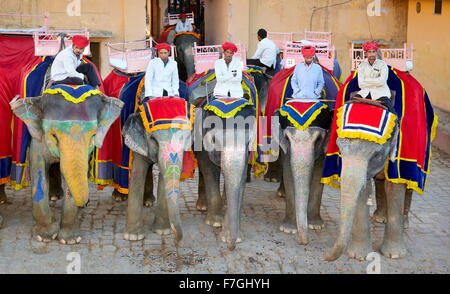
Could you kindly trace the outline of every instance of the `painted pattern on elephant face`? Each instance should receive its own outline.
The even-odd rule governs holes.
[[[165,144],[161,148],[161,153],[162,163],[165,168],[164,173],[165,185],[166,197],[171,200],[175,202],[177,201],[179,194],[179,182],[181,174],[181,170],[183,155],[183,143],[177,140],[175,135],[171,140],[171,141]]]

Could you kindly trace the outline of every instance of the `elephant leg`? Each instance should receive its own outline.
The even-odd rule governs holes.
[[[277,196],[281,198],[285,198],[286,196],[285,188],[284,183],[283,176],[281,175],[279,188],[278,188],[277,192]]]
[[[368,254],[373,251],[370,230],[370,224],[369,219],[370,215],[369,211],[369,207],[367,203],[368,198],[371,192],[371,188],[372,186],[370,180],[366,184],[366,188],[362,192],[358,199],[355,214],[355,218],[352,229],[352,233],[351,240],[347,249],[347,255],[351,258],[359,260],[365,260]]]
[[[1,184],[0,187],[0,204],[6,203],[7,201],[7,196],[5,192],[5,188],[6,184]]]
[[[283,180],[282,182],[284,186],[286,198],[285,204],[286,206],[286,214],[284,219],[280,227],[281,231],[289,234],[293,234],[297,233],[297,226],[295,208],[294,186],[292,172],[289,162],[290,162],[289,155],[281,151],[280,155],[282,164]]]
[[[406,186],[403,184],[396,184],[386,181],[385,185],[387,200],[387,222],[385,228],[384,240],[381,246],[380,250],[384,256],[395,259],[397,258],[401,258],[407,255],[407,249],[404,240],[403,234],[404,230],[403,225],[403,220]]]
[[[128,196],[129,195],[119,192],[119,190],[115,188],[112,194],[113,199],[117,202],[122,202],[126,200],[127,200]]]
[[[56,221],[50,208],[49,201],[49,191],[48,170],[48,166],[42,153],[43,148],[42,144],[39,144],[32,140],[29,153],[30,153],[30,164],[32,184],[32,190],[33,204],[32,206],[33,216],[36,223],[33,230],[35,238],[39,241],[44,242],[49,242],[57,237],[59,230],[59,225]]]
[[[264,180],[268,182],[280,182],[281,172],[281,167],[282,165],[280,159],[275,160],[277,161],[271,162],[269,163],[268,170],[266,174],[264,176]]]
[[[152,230],[156,233],[160,235],[166,235],[171,234],[171,229],[169,217],[168,212],[168,206],[167,202],[166,195],[164,195],[164,191],[162,174],[160,173],[158,181],[157,202],[155,217],[154,221],[152,225]]]
[[[207,204],[208,209],[206,219],[206,224],[210,225],[214,227],[221,227],[223,224],[223,202],[222,198],[220,194],[220,168],[212,163],[209,159],[209,156],[207,152],[200,152],[199,154],[198,163],[199,167],[202,171],[204,179],[205,185],[206,196]]]
[[[251,174],[252,166],[249,164],[247,167],[246,178],[246,182],[249,183],[250,183],[252,178],[251,179]]]
[[[206,191],[205,180],[202,172],[199,167],[199,175],[198,194],[198,198],[196,204],[196,209],[200,211],[206,211],[208,206],[207,205],[207,200]]]
[[[81,239],[80,226],[80,221],[78,216],[80,208],[75,205],[74,199],[67,188],[63,202],[63,206],[61,220],[61,228],[58,234],[58,239],[61,244],[73,245],[74,244],[80,243]]]
[[[322,174],[324,164],[324,160],[318,160],[315,164],[312,178],[311,187],[308,204],[308,228],[316,230],[320,230],[324,228],[324,222],[320,215],[320,211],[322,196],[324,185],[320,182]]]
[[[411,205],[413,190],[411,189],[407,189],[405,195],[404,213],[404,217],[403,224],[404,229],[407,229],[409,226],[409,218],[408,218]]]
[[[145,186],[143,204],[146,207],[152,207],[154,202],[155,202],[155,198],[153,192],[154,187],[153,180],[153,174],[152,169],[153,171],[153,165],[151,164],[148,169],[147,175],[145,181]]]
[[[59,163],[55,163],[50,165],[49,172],[49,196],[51,201],[56,201],[62,198],[64,193],[62,187],[61,174],[60,167]]]
[[[387,214],[386,207],[386,196],[385,185],[384,187],[385,180],[383,179],[375,179],[376,189],[376,209],[372,217],[372,221],[378,223],[386,223],[387,219],[386,212]]]
[[[143,220],[143,203],[145,186],[141,182],[146,178],[149,168],[149,164],[144,156],[137,153],[134,153],[130,178],[127,213],[127,228],[123,239],[132,241],[144,239]]]

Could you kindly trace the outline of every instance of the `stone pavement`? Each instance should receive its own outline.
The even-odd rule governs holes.
[[[310,231],[310,245],[298,246],[295,236],[282,233],[278,228],[284,216],[284,200],[276,196],[277,184],[254,179],[246,188],[241,223],[245,240],[230,253],[225,244],[219,241],[219,230],[204,224],[205,214],[195,209],[197,185],[197,178],[182,184],[182,198],[180,202],[184,233],[184,238],[179,247],[175,248],[172,236],[159,236],[149,229],[154,213],[154,208],[145,208],[147,229],[146,240],[131,242],[123,240],[123,234],[126,224],[126,202],[117,203],[112,200],[110,188],[99,192],[91,185],[91,200],[88,207],[81,211],[82,242],[77,245],[62,245],[55,241],[46,244],[35,241],[31,235],[33,223],[31,212],[31,188],[13,192],[8,186],[9,203],[0,206],[4,221],[3,227],[0,231],[0,273],[65,273],[70,260],[66,258],[69,252],[79,252],[81,260],[81,273],[365,273],[370,261],[356,261],[343,256],[335,262],[326,262],[321,259],[331,247],[337,234],[339,197],[337,189],[326,187],[324,191],[322,213],[326,226],[321,232]],[[389,260],[381,255],[381,273],[450,273],[450,240],[449,236],[450,206],[450,156],[434,149],[431,170],[426,193],[422,196],[414,193],[410,216],[410,227],[406,232],[406,241],[410,254],[402,260]],[[377,224],[372,226],[372,237],[375,250],[379,247],[384,233],[384,225]],[[55,216],[60,217],[61,200],[54,205]]]

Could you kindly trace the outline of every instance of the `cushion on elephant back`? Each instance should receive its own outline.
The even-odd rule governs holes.
[[[175,97],[161,97],[157,98],[154,98],[146,102],[139,106],[140,114],[146,131],[150,133],[157,130],[167,129],[171,128],[192,130],[192,128],[194,121],[194,106],[181,98]]]
[[[222,118],[228,118],[233,117],[241,110],[248,105],[253,105],[252,101],[244,98],[235,98],[226,97],[222,98],[217,98],[209,102],[203,109],[210,111],[214,113],[218,116]]]
[[[59,85],[54,85],[44,91],[43,94],[47,94],[60,95],[64,97],[68,101],[75,103],[80,103],[84,101],[89,97],[95,95],[102,95],[101,91],[89,85],[77,85],[61,84],[57,84]]]
[[[315,126],[327,129],[331,126],[331,115],[327,105],[319,101],[303,101],[300,99],[296,99],[287,102],[281,107],[280,112],[281,117],[280,121],[282,128],[284,128],[289,125],[287,122],[288,121],[295,127],[300,130],[304,130],[310,126]]]
[[[397,120],[397,116],[387,110],[372,104],[358,103],[352,103],[350,104],[346,104],[338,109],[337,116],[337,133],[339,138],[352,138],[368,140],[380,144],[384,144],[392,135]]]

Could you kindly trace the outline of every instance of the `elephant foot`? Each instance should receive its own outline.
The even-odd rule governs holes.
[[[347,252],[347,256],[350,258],[355,259],[361,261],[365,261],[367,257],[367,255],[371,252],[373,252],[373,250],[370,245],[371,244],[362,244],[354,242],[351,242],[348,247]]]
[[[223,223],[223,216],[221,215],[216,215],[208,214],[206,217],[206,224],[207,224],[213,227],[222,227]]]
[[[288,234],[296,234],[297,232],[297,227],[296,225],[291,223],[286,222],[280,225],[280,231],[281,231]]]
[[[155,198],[153,194],[148,195],[144,195],[143,205],[146,207],[152,207],[154,202],[155,202]]]
[[[141,233],[130,233],[126,232],[125,234],[124,232],[124,239],[130,241],[134,241],[143,240],[145,237],[145,235]]]
[[[68,245],[72,245],[80,243],[80,242],[82,238],[81,238],[79,230],[67,229],[62,229],[58,234],[58,239],[61,244]]]
[[[280,182],[280,179],[279,179],[275,177],[264,177],[264,181],[269,182],[277,183]]]
[[[46,242],[44,243],[50,242],[55,239],[56,239],[57,236],[59,231],[59,227],[58,223],[55,222],[50,225],[36,225],[34,229],[34,234],[37,241],[42,242]]]
[[[170,224],[168,220],[166,221],[162,221],[157,218],[155,218],[155,220],[152,226],[152,231],[160,235],[168,235],[172,232]]]
[[[404,229],[408,229],[409,227],[409,218],[407,214],[406,213],[403,217],[403,227]]]
[[[372,217],[372,222],[379,223],[383,223],[383,224],[387,222],[387,220],[386,211],[380,210],[381,209],[376,209]]]
[[[207,203],[206,198],[200,197],[199,197],[196,203],[196,209],[199,211],[207,211]]]
[[[114,189],[112,196],[115,201],[118,202],[122,202],[126,200],[127,200],[128,196],[129,195],[121,193],[116,189]]]
[[[243,235],[240,231],[238,234],[237,240],[236,238],[236,243],[242,243],[243,239],[244,241]],[[226,237],[224,233],[224,230],[222,230],[220,234],[220,238],[222,242],[227,243]]]
[[[325,226],[324,221],[320,218],[322,217],[318,216],[316,217],[312,217],[309,219],[308,220],[308,225],[309,229],[318,230],[322,230]]]
[[[285,198],[286,197],[285,190],[283,185],[280,185],[280,186],[277,191],[277,196],[281,198]]]
[[[50,187],[49,193],[49,197],[50,201],[57,201],[61,199],[64,193],[61,187],[55,188]]]
[[[337,246],[335,245],[326,255],[324,258],[325,261],[329,261],[329,262],[337,260],[342,254],[343,252],[343,246]]]
[[[381,246],[380,250],[383,255],[388,258],[395,259],[397,259],[405,257],[408,253],[408,251],[406,247],[403,243],[385,242]]]

